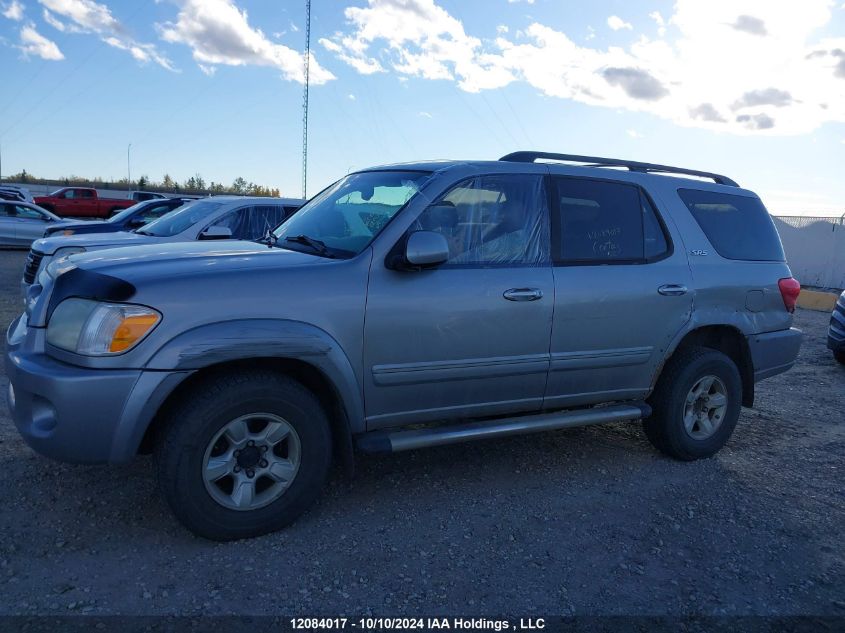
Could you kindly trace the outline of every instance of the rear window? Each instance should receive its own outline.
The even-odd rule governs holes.
[[[680,188],[679,195],[719,255],[729,259],[759,261],[784,261],[785,257],[779,236],[767,210],[759,198]]]

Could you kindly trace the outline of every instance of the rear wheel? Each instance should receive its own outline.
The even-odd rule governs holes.
[[[839,362],[840,364],[844,364],[845,366],[845,350],[840,350],[838,351],[834,351],[833,353],[835,360]]]
[[[255,536],[277,530],[291,523],[317,499],[325,481],[331,458],[331,435],[328,419],[316,397],[299,383],[283,375],[261,371],[220,375],[199,384],[170,411],[156,446],[157,469],[160,488],[177,518],[194,534],[216,540],[231,540]]]
[[[649,402],[653,410],[652,416],[644,421],[644,430],[651,443],[662,452],[677,459],[688,461],[713,456],[728,441],[735,427],[741,410],[742,386],[740,374],[734,362],[723,353],[707,348],[696,347],[676,352],[666,365]]]

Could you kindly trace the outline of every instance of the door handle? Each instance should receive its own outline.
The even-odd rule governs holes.
[[[658,287],[658,293],[665,296],[678,296],[685,295],[688,290],[686,286],[677,284],[666,284]]]
[[[504,298],[511,301],[533,301],[541,299],[544,293],[540,290],[535,288],[514,288],[508,290],[503,293]]]

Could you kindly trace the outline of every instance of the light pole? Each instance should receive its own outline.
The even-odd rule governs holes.
[[[127,186],[131,191],[131,170],[130,155],[130,151],[133,144],[129,143],[127,149]]]

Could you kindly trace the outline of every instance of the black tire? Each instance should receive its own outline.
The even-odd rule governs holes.
[[[290,524],[315,502],[323,488],[330,465],[332,446],[330,425],[326,413],[313,393],[289,377],[273,372],[258,370],[223,374],[212,377],[195,386],[168,413],[155,447],[156,467],[160,489],[176,517],[194,534],[213,540],[224,541],[252,537],[278,530]],[[257,412],[278,415],[293,427],[301,443],[299,469],[286,491],[278,498],[267,505],[253,510],[238,510],[226,508],[215,500],[207,489],[202,475],[203,459],[208,445],[221,429],[233,419]]]
[[[723,353],[709,348],[695,347],[677,351],[666,364],[655,389],[648,401],[653,411],[652,415],[643,422],[644,431],[653,446],[665,454],[679,460],[688,461],[710,457],[719,451],[732,435],[741,410],[742,390],[741,376],[735,363]],[[706,376],[715,376],[721,380],[726,389],[727,405],[723,418],[713,434],[705,439],[696,439],[686,431],[684,423],[684,409],[687,396],[696,384]]]
[[[845,350],[839,350],[833,352],[833,355],[836,361],[841,364],[845,365]]]

